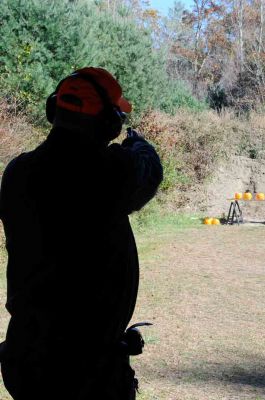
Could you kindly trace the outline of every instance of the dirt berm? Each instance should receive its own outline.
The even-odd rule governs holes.
[[[249,189],[252,193],[261,192],[265,193],[265,160],[257,159],[252,159],[241,156],[235,156],[228,161],[222,163],[214,173],[206,184],[204,192],[205,200],[205,210],[209,216],[227,216],[230,203],[229,199],[230,199],[234,196],[235,192],[244,192]],[[265,201],[240,201],[240,205],[242,209],[244,219],[256,221],[265,221]],[[256,198],[254,194],[252,198]]]

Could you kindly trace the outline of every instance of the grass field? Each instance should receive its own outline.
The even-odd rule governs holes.
[[[147,320],[154,323],[153,327],[142,328],[146,342],[146,347],[143,355],[133,358],[132,362],[140,382],[139,400],[260,400],[265,398],[265,267],[264,263],[265,247],[265,226],[246,226],[234,227],[189,225],[185,223],[177,225],[171,220],[139,231],[136,235],[141,260],[141,282],[135,315],[132,322]],[[3,338],[8,319],[4,311],[5,292],[4,275],[4,261],[0,268],[0,284],[1,318],[0,334]],[[1,400],[9,399],[1,385],[0,392]]]

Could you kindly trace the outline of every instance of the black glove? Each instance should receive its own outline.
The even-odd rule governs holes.
[[[131,128],[127,128],[127,135],[125,139],[123,140],[122,145],[122,146],[127,147],[131,147],[133,146],[135,142],[141,141],[147,143],[143,136],[136,131]]]
[[[131,138],[135,137],[133,138],[139,137],[139,133],[131,128],[130,126],[128,129],[127,127],[127,138]]]

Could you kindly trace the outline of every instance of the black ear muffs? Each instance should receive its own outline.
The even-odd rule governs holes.
[[[74,73],[69,76],[80,77],[85,80],[92,84],[98,93],[103,103],[103,111],[98,115],[94,117],[97,124],[99,124],[100,132],[103,140],[111,141],[112,140],[119,136],[122,126],[126,119],[126,115],[110,102],[108,95],[105,89],[94,80],[91,76],[83,74],[78,73]],[[55,91],[47,98],[46,105],[46,116],[48,121],[52,124],[54,121],[56,112],[57,94],[62,83],[68,77],[59,82]],[[69,99],[70,102],[73,102],[72,99]]]
[[[104,108],[104,109],[102,113],[99,117],[102,122],[102,134],[106,140],[112,140],[119,136],[120,133],[122,129],[123,123],[125,122],[124,113],[123,113],[118,109],[112,106],[107,108],[110,108],[108,109]]]
[[[54,120],[55,116],[56,104],[57,100],[57,96],[56,92],[54,92],[47,98],[46,103],[46,117],[48,121],[48,122],[52,124]]]

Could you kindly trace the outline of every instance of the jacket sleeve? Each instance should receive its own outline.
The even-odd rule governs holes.
[[[117,169],[115,172],[118,176],[123,176],[121,184],[123,191],[121,198],[128,214],[134,211],[139,210],[154,197],[163,178],[163,169],[158,155],[153,146],[141,137],[139,136],[126,138],[121,145],[115,144],[109,146],[109,150],[116,159]]]
[[[10,180],[12,184],[13,175],[12,172],[14,163],[15,165],[15,163],[16,158],[9,163],[4,172],[1,180],[0,193],[0,218],[4,223],[5,216],[7,211],[7,207],[10,199],[8,197],[9,193]]]
[[[25,282],[32,273],[41,263],[42,252],[41,233],[38,220],[32,203],[26,191],[26,168],[24,160],[24,154],[22,154],[10,162],[5,169],[2,180],[0,195],[0,207],[1,213],[0,217],[3,223],[6,239],[6,246],[8,254],[7,277],[7,299],[6,308],[12,314],[14,310],[21,309],[24,307],[24,298],[25,300],[24,290]]]

